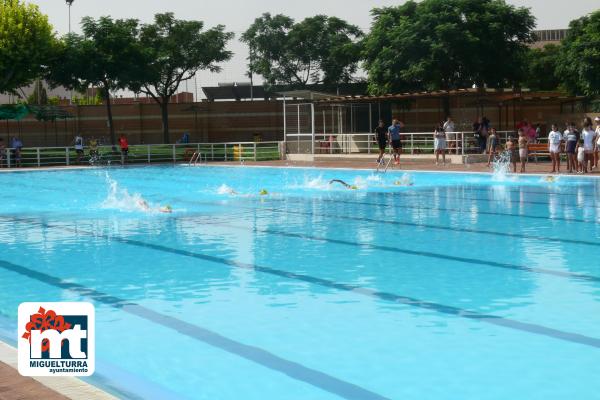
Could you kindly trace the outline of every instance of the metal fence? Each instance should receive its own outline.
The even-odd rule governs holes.
[[[98,146],[97,155],[90,153],[90,148],[85,148],[83,155],[79,156],[73,147],[40,147],[22,148],[18,161],[15,149],[6,149],[0,162],[1,167],[34,167],[89,164],[104,165],[125,163],[130,164],[176,162],[189,162],[195,153],[199,153],[198,162],[215,161],[260,161],[281,159],[281,142],[230,142],[224,143],[163,144],[131,145],[127,155],[123,154],[117,146]]]
[[[373,133],[354,133],[349,134],[315,135],[314,154],[333,154],[378,153],[378,145]],[[405,132],[401,133],[403,152],[408,154],[433,153],[434,145],[434,137],[432,132]],[[473,132],[447,132],[447,148],[449,153],[464,155],[470,153],[480,153],[479,143]],[[288,151],[294,153],[310,153],[313,146],[312,140],[293,141],[287,145]],[[505,143],[509,136],[516,136],[516,131],[497,131],[500,143]]]

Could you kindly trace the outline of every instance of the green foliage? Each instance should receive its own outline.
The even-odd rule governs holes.
[[[523,82],[523,86],[533,90],[541,90],[543,91],[558,90],[561,82],[556,72],[559,60],[560,46],[553,44],[549,44],[541,48],[530,49],[525,61],[527,70],[525,78]]]
[[[338,18],[319,15],[305,19],[297,24],[289,17],[280,14],[274,16],[266,12],[253,23],[243,35],[241,40],[248,44],[250,50],[249,65],[250,70],[263,76],[268,85],[287,84],[294,86],[303,87],[310,83],[315,84],[322,83],[330,86],[350,82],[357,68],[360,57],[360,45],[358,41],[363,35],[360,29]]]
[[[220,71],[219,63],[231,59],[232,53],[226,50],[227,42],[233,38],[233,33],[227,32],[222,24],[203,32],[204,23],[200,21],[177,20],[172,13],[156,14],[154,23],[145,25],[141,29],[137,43],[144,56],[135,62],[136,70],[130,88],[136,92],[140,92],[150,95],[162,108],[164,142],[169,143],[168,122],[168,104],[170,97],[176,93],[181,83],[192,78],[199,70],[208,70],[212,72]]]
[[[569,26],[569,31],[566,38],[562,43],[557,70],[557,73],[567,89],[574,94],[581,94],[591,96],[600,95],[600,9],[587,16],[580,18],[571,22]]]
[[[519,83],[524,75],[524,60],[527,50],[527,44],[533,41],[532,30],[536,22],[528,9],[515,7],[507,4],[502,0],[425,0],[421,2],[409,1],[398,7],[377,8],[372,11],[374,22],[371,31],[363,41],[365,66],[369,76],[369,91],[376,94],[414,90],[443,90],[476,86],[503,87]]]
[[[40,105],[44,105],[48,104],[48,97],[47,92],[41,80],[37,79],[35,82],[32,94],[27,98],[27,104]]]
[[[46,16],[41,13],[36,5],[22,3],[20,0],[0,0],[0,93],[7,92],[12,92],[19,87],[27,85],[40,76],[54,47],[55,41],[54,34]]]
[[[110,92],[130,86],[138,69],[137,65],[142,57],[141,52],[137,44],[138,26],[138,21],[134,19],[120,20],[113,20],[109,17],[102,17],[97,20],[87,17],[82,20],[83,35],[73,34],[66,35],[60,43],[55,53],[47,79],[55,86],[60,85],[83,92],[90,86],[99,88],[105,101],[110,132],[112,144],[116,142],[110,100]]]

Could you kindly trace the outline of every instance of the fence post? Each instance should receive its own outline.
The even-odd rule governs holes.
[[[227,145],[225,142],[224,147],[224,161],[227,161]]]
[[[150,165],[151,161],[151,146],[149,145],[147,145],[147,161]]]
[[[253,143],[254,161],[257,161],[257,146],[256,142]]]
[[[66,165],[69,166],[70,164],[70,158],[69,149],[67,146],[65,149],[66,161]]]
[[[37,149],[36,147],[37,159],[37,166],[40,167],[41,165],[40,150],[39,146]]]
[[[465,153],[465,139],[464,132],[461,132],[461,153],[464,157]]]
[[[176,147],[174,143],[172,146],[172,149],[173,161],[175,164],[176,160]]]
[[[210,144],[211,154],[211,161],[214,161],[214,144],[212,143]]]
[[[7,168],[10,168],[11,166],[11,153],[10,149],[6,149],[7,166]]]
[[[411,154],[414,155],[414,135],[413,133],[409,134],[411,135]]]

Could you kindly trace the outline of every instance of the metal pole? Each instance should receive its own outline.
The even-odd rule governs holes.
[[[150,145],[147,145],[147,159],[148,163],[151,163],[151,149]]]
[[[311,120],[312,140],[312,153],[314,156],[315,152],[315,120],[314,103],[311,103]]]
[[[40,150],[39,146],[37,149],[36,147],[37,157],[37,164],[39,168],[41,165]]]

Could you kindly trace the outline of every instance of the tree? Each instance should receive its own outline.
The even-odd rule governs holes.
[[[248,44],[250,52],[249,67],[251,71],[262,75],[268,85],[283,84],[300,87],[304,87],[309,84],[324,84],[330,86],[350,82],[357,69],[360,56],[360,46],[359,39],[364,35],[360,29],[338,18],[319,15],[305,19],[297,24],[289,17],[281,14],[272,16],[268,12],[255,20],[242,37],[242,41]]]
[[[19,0],[0,0],[0,93],[9,92],[14,93],[15,89],[29,84],[41,75],[46,65],[55,43],[55,38],[47,17],[40,12],[38,6],[23,3]]]
[[[48,97],[47,92],[41,80],[37,79],[35,82],[32,94],[27,98],[27,103],[35,105],[48,105]]]
[[[556,90],[560,87],[561,82],[556,73],[560,50],[560,46],[553,44],[549,44],[541,48],[530,49],[526,61],[526,66],[527,70],[525,79],[523,83],[524,86],[533,90]]]
[[[177,91],[181,83],[194,77],[199,70],[208,70],[212,72],[219,72],[220,68],[217,63],[229,60],[233,56],[231,52],[226,50],[226,43],[233,38],[233,33],[225,32],[225,26],[219,25],[203,32],[204,23],[200,21],[188,21],[175,19],[172,13],[156,14],[154,23],[145,25],[141,29],[139,37],[139,45],[143,52],[144,59],[137,62],[136,80],[131,87],[135,92],[145,93],[155,100],[161,109],[163,129],[163,139],[166,144],[170,141],[169,132],[168,106],[170,99]]]
[[[570,22],[568,34],[562,43],[558,62],[557,73],[566,88],[573,94],[583,94],[589,96],[600,95],[600,10],[598,10],[588,16],[586,16]]]
[[[110,93],[115,90],[124,89],[129,86],[138,68],[136,64],[141,61],[142,53],[137,45],[138,21],[134,19],[120,20],[113,20],[109,17],[102,17],[97,20],[87,17],[82,20],[83,35],[69,34],[63,38],[55,54],[47,79],[55,86],[60,85],[83,92],[91,86],[99,89],[106,107],[111,143],[116,144],[116,138],[112,114],[111,97]]]
[[[369,92],[376,94],[414,90],[446,90],[476,86],[503,87],[519,83],[524,75],[523,61],[527,51],[527,44],[533,41],[532,30],[536,21],[529,10],[508,5],[502,0],[424,0],[420,2],[410,1],[398,7],[377,8],[372,11],[374,21],[371,32],[365,37],[363,55],[369,81]]]

